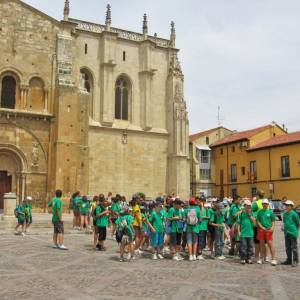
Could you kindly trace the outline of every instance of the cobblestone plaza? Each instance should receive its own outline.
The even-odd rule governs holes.
[[[92,250],[92,235],[73,233],[66,234],[65,243],[69,248],[69,252],[51,248],[52,231],[47,229],[37,234],[33,232],[24,237],[7,234],[0,235],[0,299],[123,299],[246,299],[299,299],[300,287],[300,268],[294,268],[279,265],[273,268],[270,264],[260,265],[241,265],[237,259],[229,258],[224,261],[210,260],[191,262],[187,261],[175,262],[169,259],[153,261],[148,253],[135,261],[120,263],[118,259],[118,247],[115,241],[107,240],[108,252],[96,252]],[[283,236],[278,222],[276,230],[275,242],[278,260],[285,260]]]

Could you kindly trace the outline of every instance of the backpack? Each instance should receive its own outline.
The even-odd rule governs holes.
[[[14,210],[14,214],[16,218],[18,217],[19,213],[19,207],[16,207]]]
[[[196,225],[198,223],[198,219],[196,210],[195,209],[191,209],[188,211],[187,218],[187,224],[190,225]]]

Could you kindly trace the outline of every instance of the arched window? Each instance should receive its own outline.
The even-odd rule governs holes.
[[[85,91],[90,94],[89,109],[89,114],[92,119],[93,117],[94,106],[93,101],[93,77],[92,75],[87,69],[83,68],[80,70],[81,80],[81,89]]]
[[[45,100],[44,83],[41,79],[37,77],[34,77],[30,80],[29,85],[29,106],[34,110],[36,110],[41,111],[45,109]]]
[[[120,76],[116,82],[115,93],[115,118],[117,119],[124,120],[128,120],[129,118],[128,114],[129,108],[130,85],[129,81],[124,77],[124,76]]]
[[[1,107],[6,108],[13,109],[15,108],[16,98],[16,81],[14,77],[12,76],[4,76],[1,83]]]

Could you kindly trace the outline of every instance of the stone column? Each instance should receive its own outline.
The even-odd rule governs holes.
[[[46,87],[44,90],[44,112],[48,112],[48,90]]]
[[[16,194],[14,193],[7,193],[5,194],[4,195],[4,216],[10,217],[14,217],[14,210],[16,206]]]

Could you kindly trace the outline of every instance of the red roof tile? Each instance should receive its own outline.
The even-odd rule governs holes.
[[[199,138],[210,134],[215,131],[219,129],[224,129],[230,131],[232,131],[222,126],[220,126],[218,127],[204,131],[190,135],[189,138],[191,142],[194,141]]]
[[[245,140],[246,140],[259,133],[263,131],[272,127],[274,125],[271,124],[257,128],[245,131],[235,133],[220,140],[216,142],[209,146],[214,147],[223,145],[240,141]]]
[[[260,150],[264,148],[274,147],[277,146],[295,143],[300,143],[300,131],[292,133],[291,133],[279,136],[273,137],[254,146],[248,149],[248,151],[251,151]]]

